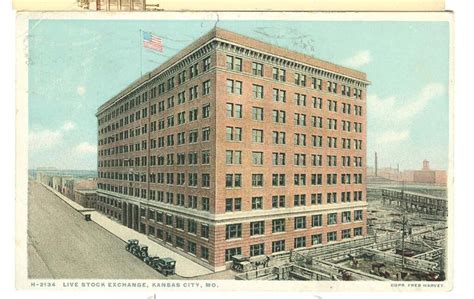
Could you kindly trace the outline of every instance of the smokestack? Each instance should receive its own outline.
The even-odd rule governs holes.
[[[377,152],[375,152],[375,177],[379,176],[378,175],[378,163]]]

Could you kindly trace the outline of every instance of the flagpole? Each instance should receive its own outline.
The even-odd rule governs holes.
[[[140,45],[139,43],[140,49],[140,77],[144,76],[143,75],[142,66],[142,53],[143,49],[141,48],[143,48],[142,43],[143,36],[142,31],[143,30],[139,29],[139,39]]]

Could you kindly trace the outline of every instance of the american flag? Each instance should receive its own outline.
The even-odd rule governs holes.
[[[163,46],[161,38],[155,35],[150,32],[143,32],[143,46],[150,49],[161,52],[163,51]]]

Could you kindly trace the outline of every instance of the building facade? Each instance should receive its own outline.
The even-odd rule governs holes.
[[[97,209],[124,225],[146,234],[167,246],[216,271],[224,269],[234,254],[250,256],[276,254],[296,249],[300,250],[366,235],[366,88],[369,83],[363,73],[268,44],[231,32],[217,28],[200,38],[153,71],[134,82],[98,109],[98,194]]]

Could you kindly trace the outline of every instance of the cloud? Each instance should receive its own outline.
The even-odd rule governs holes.
[[[371,54],[369,50],[363,50],[358,52],[354,55],[353,56],[348,58],[341,63],[344,65],[354,68],[358,68],[365,65],[369,64],[371,61]]]
[[[75,128],[75,124],[73,122],[69,121],[68,121],[63,125],[62,130],[65,132],[69,131]]]
[[[410,137],[410,131],[408,130],[394,131],[396,130],[390,130],[384,132],[377,136],[376,142],[379,144],[394,143],[406,140]]]
[[[35,151],[47,149],[51,148],[57,144],[61,140],[63,136],[62,132],[58,131],[42,130],[40,131],[33,131],[29,133],[29,147],[30,151]]]
[[[61,142],[63,138],[65,133],[75,128],[75,124],[71,121],[67,121],[60,129],[56,130],[42,129],[44,130],[31,130],[28,137],[29,141],[29,150],[34,152],[35,151],[39,151],[52,148],[52,147],[56,146]]]
[[[83,142],[81,143],[75,147],[75,151],[80,154],[96,154],[97,152],[97,147],[87,142]]]
[[[444,85],[437,83],[429,83],[423,87],[421,91],[414,97],[407,100],[401,100],[394,96],[390,96],[386,98],[381,98],[376,94],[368,95],[367,101],[370,112],[375,118],[381,120],[389,126],[397,125],[398,127],[403,124],[408,125],[411,120],[425,109],[431,101],[444,94],[445,90]]]
[[[79,87],[78,85],[76,91],[79,96],[83,96],[86,92],[86,88],[85,87],[80,85]]]

